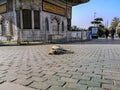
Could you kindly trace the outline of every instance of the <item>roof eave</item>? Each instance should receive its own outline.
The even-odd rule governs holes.
[[[72,6],[76,6],[77,5],[86,3],[90,1],[91,0],[78,0],[74,3],[72,3]]]

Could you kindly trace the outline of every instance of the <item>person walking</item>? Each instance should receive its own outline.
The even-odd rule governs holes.
[[[115,29],[113,28],[112,27],[111,34],[111,39],[114,40]]]
[[[106,39],[108,39],[109,31],[107,28],[105,32]]]

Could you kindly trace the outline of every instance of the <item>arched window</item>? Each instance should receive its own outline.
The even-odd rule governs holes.
[[[64,32],[64,22],[62,22],[62,32]]]
[[[47,17],[45,20],[45,30],[48,31],[49,31],[49,22]]]

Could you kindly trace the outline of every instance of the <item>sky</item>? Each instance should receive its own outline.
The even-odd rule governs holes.
[[[90,26],[92,26],[91,21],[93,21],[95,16],[96,19],[98,17],[103,18],[103,22],[102,23],[107,27],[109,27],[113,18],[116,17],[120,18],[120,0],[91,0],[88,2],[83,4],[79,4],[79,5],[73,7],[72,10],[72,26],[76,26],[78,27],[87,29]]]

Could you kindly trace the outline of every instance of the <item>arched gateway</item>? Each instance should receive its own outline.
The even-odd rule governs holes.
[[[0,37],[10,38],[11,40],[15,40],[19,43],[23,41],[48,41],[50,36],[52,40],[52,36],[59,36],[59,39],[65,38],[67,34],[66,35],[67,30],[69,30],[71,26],[72,10],[72,6],[88,2],[90,0],[0,0]]]

